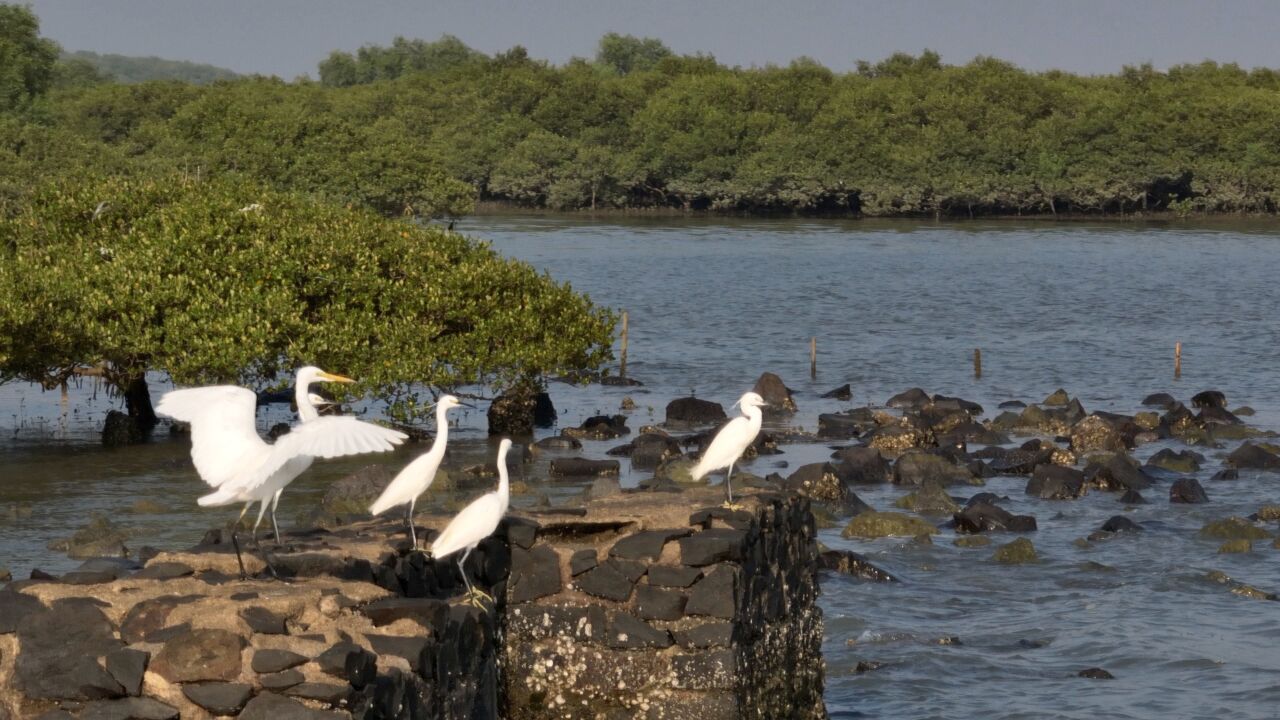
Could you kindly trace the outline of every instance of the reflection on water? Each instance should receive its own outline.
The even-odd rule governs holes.
[[[550,387],[564,426],[616,410],[625,396],[635,399],[631,428],[660,421],[668,400],[691,392],[729,404],[765,369],[779,373],[794,390],[801,409],[789,426],[814,430],[818,413],[849,406],[816,395],[851,382],[855,404],[878,403],[910,385],[978,400],[991,412],[1002,399],[1038,400],[1061,385],[1079,396],[1086,408],[1131,412],[1149,392],[1168,391],[1184,399],[1210,386],[1259,411],[1252,423],[1280,430],[1274,279],[1280,275],[1280,232],[1271,223],[1206,225],[964,224],[525,217],[470,218],[460,227],[590,293],[597,302],[630,312],[629,370],[644,388]],[[1028,499],[1018,478],[995,478],[986,489],[1009,496],[1009,510],[1036,515],[1041,529],[1031,536],[1043,560],[1034,566],[1006,567],[990,562],[991,548],[957,549],[946,531],[926,547],[899,540],[845,541],[834,528],[821,533],[824,544],[859,550],[906,581],[899,585],[871,585],[838,576],[824,580],[828,701],[833,717],[1127,718],[1196,717],[1228,712],[1236,718],[1272,717],[1280,694],[1280,630],[1274,603],[1243,598],[1204,578],[1211,568],[1271,591],[1280,590],[1280,562],[1267,541],[1247,555],[1216,555],[1216,544],[1193,537],[1205,521],[1279,502],[1276,477],[1245,474],[1236,482],[1208,482],[1226,449],[1212,450],[1200,477],[1212,502],[1197,506],[1170,506],[1160,485],[1147,494],[1151,502],[1128,513],[1114,495],[1096,492],[1070,503]],[[186,440],[160,439],[142,447],[105,452],[94,432],[116,400],[76,388],[64,428],[57,395],[12,385],[0,387],[0,554],[19,578],[36,565],[59,572],[75,564],[44,550],[45,542],[71,533],[91,511],[103,511],[135,532],[135,546],[189,544],[237,511],[194,507],[203,487],[188,465]],[[286,493],[280,512],[286,524],[341,475],[375,461],[397,469],[424,449],[419,445],[388,455],[317,464]],[[448,467],[458,469],[491,457],[482,411],[461,414]],[[785,445],[783,455],[764,457],[747,468],[762,475],[826,458],[825,445]],[[1147,527],[1142,534],[1080,548],[1072,543],[1122,511]],[[558,503],[580,489],[547,479],[545,453],[523,471],[529,484]],[[470,480],[434,501],[454,504],[488,488],[489,480]],[[874,508],[890,508],[900,492],[884,485],[859,492]],[[1098,682],[1075,677],[1079,669],[1106,667],[1117,679]],[[808,338],[818,338],[819,378],[808,379]],[[1172,345],[1183,342],[1183,377],[1172,379]],[[164,512],[144,515],[131,509],[142,496],[160,503]],[[615,442],[586,442],[582,455],[600,459]],[[260,430],[288,418],[282,408],[260,415]],[[972,377],[971,353],[982,348],[984,376]],[[856,673],[859,660],[884,663],[877,671]],[[624,485],[648,474],[631,473],[624,459]],[[1142,459],[1168,444],[1141,447]]]

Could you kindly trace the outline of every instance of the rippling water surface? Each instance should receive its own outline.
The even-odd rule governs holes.
[[[856,404],[878,404],[910,385],[977,400],[992,413],[1001,400],[1037,401],[1061,385],[1092,410],[1135,411],[1145,394],[1166,390],[1183,399],[1210,386],[1226,393],[1231,406],[1252,405],[1254,425],[1280,430],[1276,277],[1280,277],[1280,228],[1271,223],[1196,226],[1113,224],[948,224],[519,217],[470,218],[460,227],[588,292],[597,302],[630,312],[630,374],[646,382],[644,388],[550,387],[564,426],[617,408],[624,395],[635,398],[631,427],[660,421],[668,400],[691,392],[729,404],[765,369],[779,373],[795,391],[800,411],[788,425],[813,430],[818,414],[850,406],[816,396],[848,381]],[[1270,591],[1280,591],[1280,551],[1261,541],[1249,555],[1217,555],[1217,544],[1194,537],[1206,521],[1280,502],[1280,475],[1244,473],[1237,482],[1208,481],[1232,446],[1211,451],[1200,477],[1212,502],[1192,507],[1167,504],[1165,483],[1146,492],[1150,503],[1129,511],[1107,492],[1059,503],[1026,498],[1023,478],[994,478],[985,489],[1010,496],[1009,510],[1037,516],[1039,564],[1007,568],[991,561],[992,548],[958,549],[949,530],[922,546],[904,540],[846,541],[833,529],[821,531],[824,544],[861,551],[905,581],[881,586],[839,576],[824,579],[828,707],[836,718],[1038,718],[1275,717],[1280,706],[1280,604],[1238,597],[1205,576],[1212,569]],[[102,451],[94,434],[106,412],[120,404],[86,386],[75,390],[65,418],[54,394],[11,384],[0,388],[0,556],[18,578],[35,566],[58,572],[76,564],[44,549],[46,542],[70,534],[90,511],[106,512],[133,531],[133,545],[188,545],[229,513],[193,507],[201,486],[186,463],[186,441],[162,439],[138,448]],[[286,493],[280,512],[286,522],[337,477],[371,462],[360,459],[318,465]],[[461,468],[490,454],[482,412],[459,415],[461,434],[449,465]],[[762,474],[825,459],[826,445],[792,444],[748,468]],[[1120,512],[1145,525],[1145,532],[1081,548],[1072,543]],[[546,480],[544,456],[525,470],[528,482],[559,501],[579,488]],[[858,490],[873,507],[889,510],[901,491],[882,485]],[[437,501],[464,501],[489,483],[475,480]],[[1106,667],[1117,679],[1099,682],[1075,677],[1079,669]],[[131,509],[140,496],[158,501],[166,512],[144,515]],[[809,380],[809,337],[818,337],[818,378]],[[1172,378],[1173,344],[1183,342],[1183,376]],[[421,449],[413,447],[384,460],[395,470]],[[587,442],[584,455],[601,458],[614,443]],[[983,378],[972,377],[972,349],[983,349]],[[288,417],[276,409],[259,417],[262,429]],[[1179,443],[1158,443],[1138,448],[1140,458]],[[878,670],[856,673],[859,661],[882,663]],[[630,472],[624,460],[624,485],[648,475]]]

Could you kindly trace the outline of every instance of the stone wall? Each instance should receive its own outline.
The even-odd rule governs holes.
[[[251,579],[241,580],[233,552],[216,531],[190,552],[159,554],[139,570],[119,561],[96,560],[58,580],[17,581],[0,591],[0,719],[11,718],[329,718],[449,718],[650,717],[657,718],[822,717],[821,616],[817,608],[813,520],[805,500],[793,496],[749,495],[738,512],[721,509],[715,489],[681,493],[626,493],[593,500],[584,508],[510,518],[470,556],[467,574],[496,598],[496,608],[460,604],[462,586],[455,562],[432,562],[421,553],[408,553],[404,528],[390,521],[290,534],[283,549],[268,545],[244,554]],[[430,539],[448,518],[426,518],[418,536]]]

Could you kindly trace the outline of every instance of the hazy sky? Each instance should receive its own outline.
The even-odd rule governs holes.
[[[850,0],[768,1],[569,0],[533,2],[482,0],[25,0],[41,18],[43,33],[69,49],[183,59],[223,66],[242,73],[276,74],[288,79],[309,72],[333,49],[353,50],[365,44],[386,44],[397,35],[433,39],[448,32],[487,54],[523,44],[532,56],[560,63],[573,56],[591,56],[600,35],[610,31],[660,38],[678,53],[707,52],[729,65],[783,64],[804,54],[838,70],[849,70],[857,59],[878,60],[896,51],[937,50],[948,63],[962,63],[979,54],[993,55],[1033,70],[1056,68],[1085,73],[1113,72],[1125,64],[1152,62],[1158,67],[1209,59],[1251,66],[1280,66],[1280,0]]]

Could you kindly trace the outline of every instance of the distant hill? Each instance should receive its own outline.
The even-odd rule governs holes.
[[[152,80],[177,80],[198,84],[239,77],[234,71],[210,65],[152,57],[138,57],[113,54],[102,54],[86,51],[64,52],[61,57],[65,61],[83,61],[92,65],[100,72],[110,76],[113,80],[123,83],[137,83]]]

